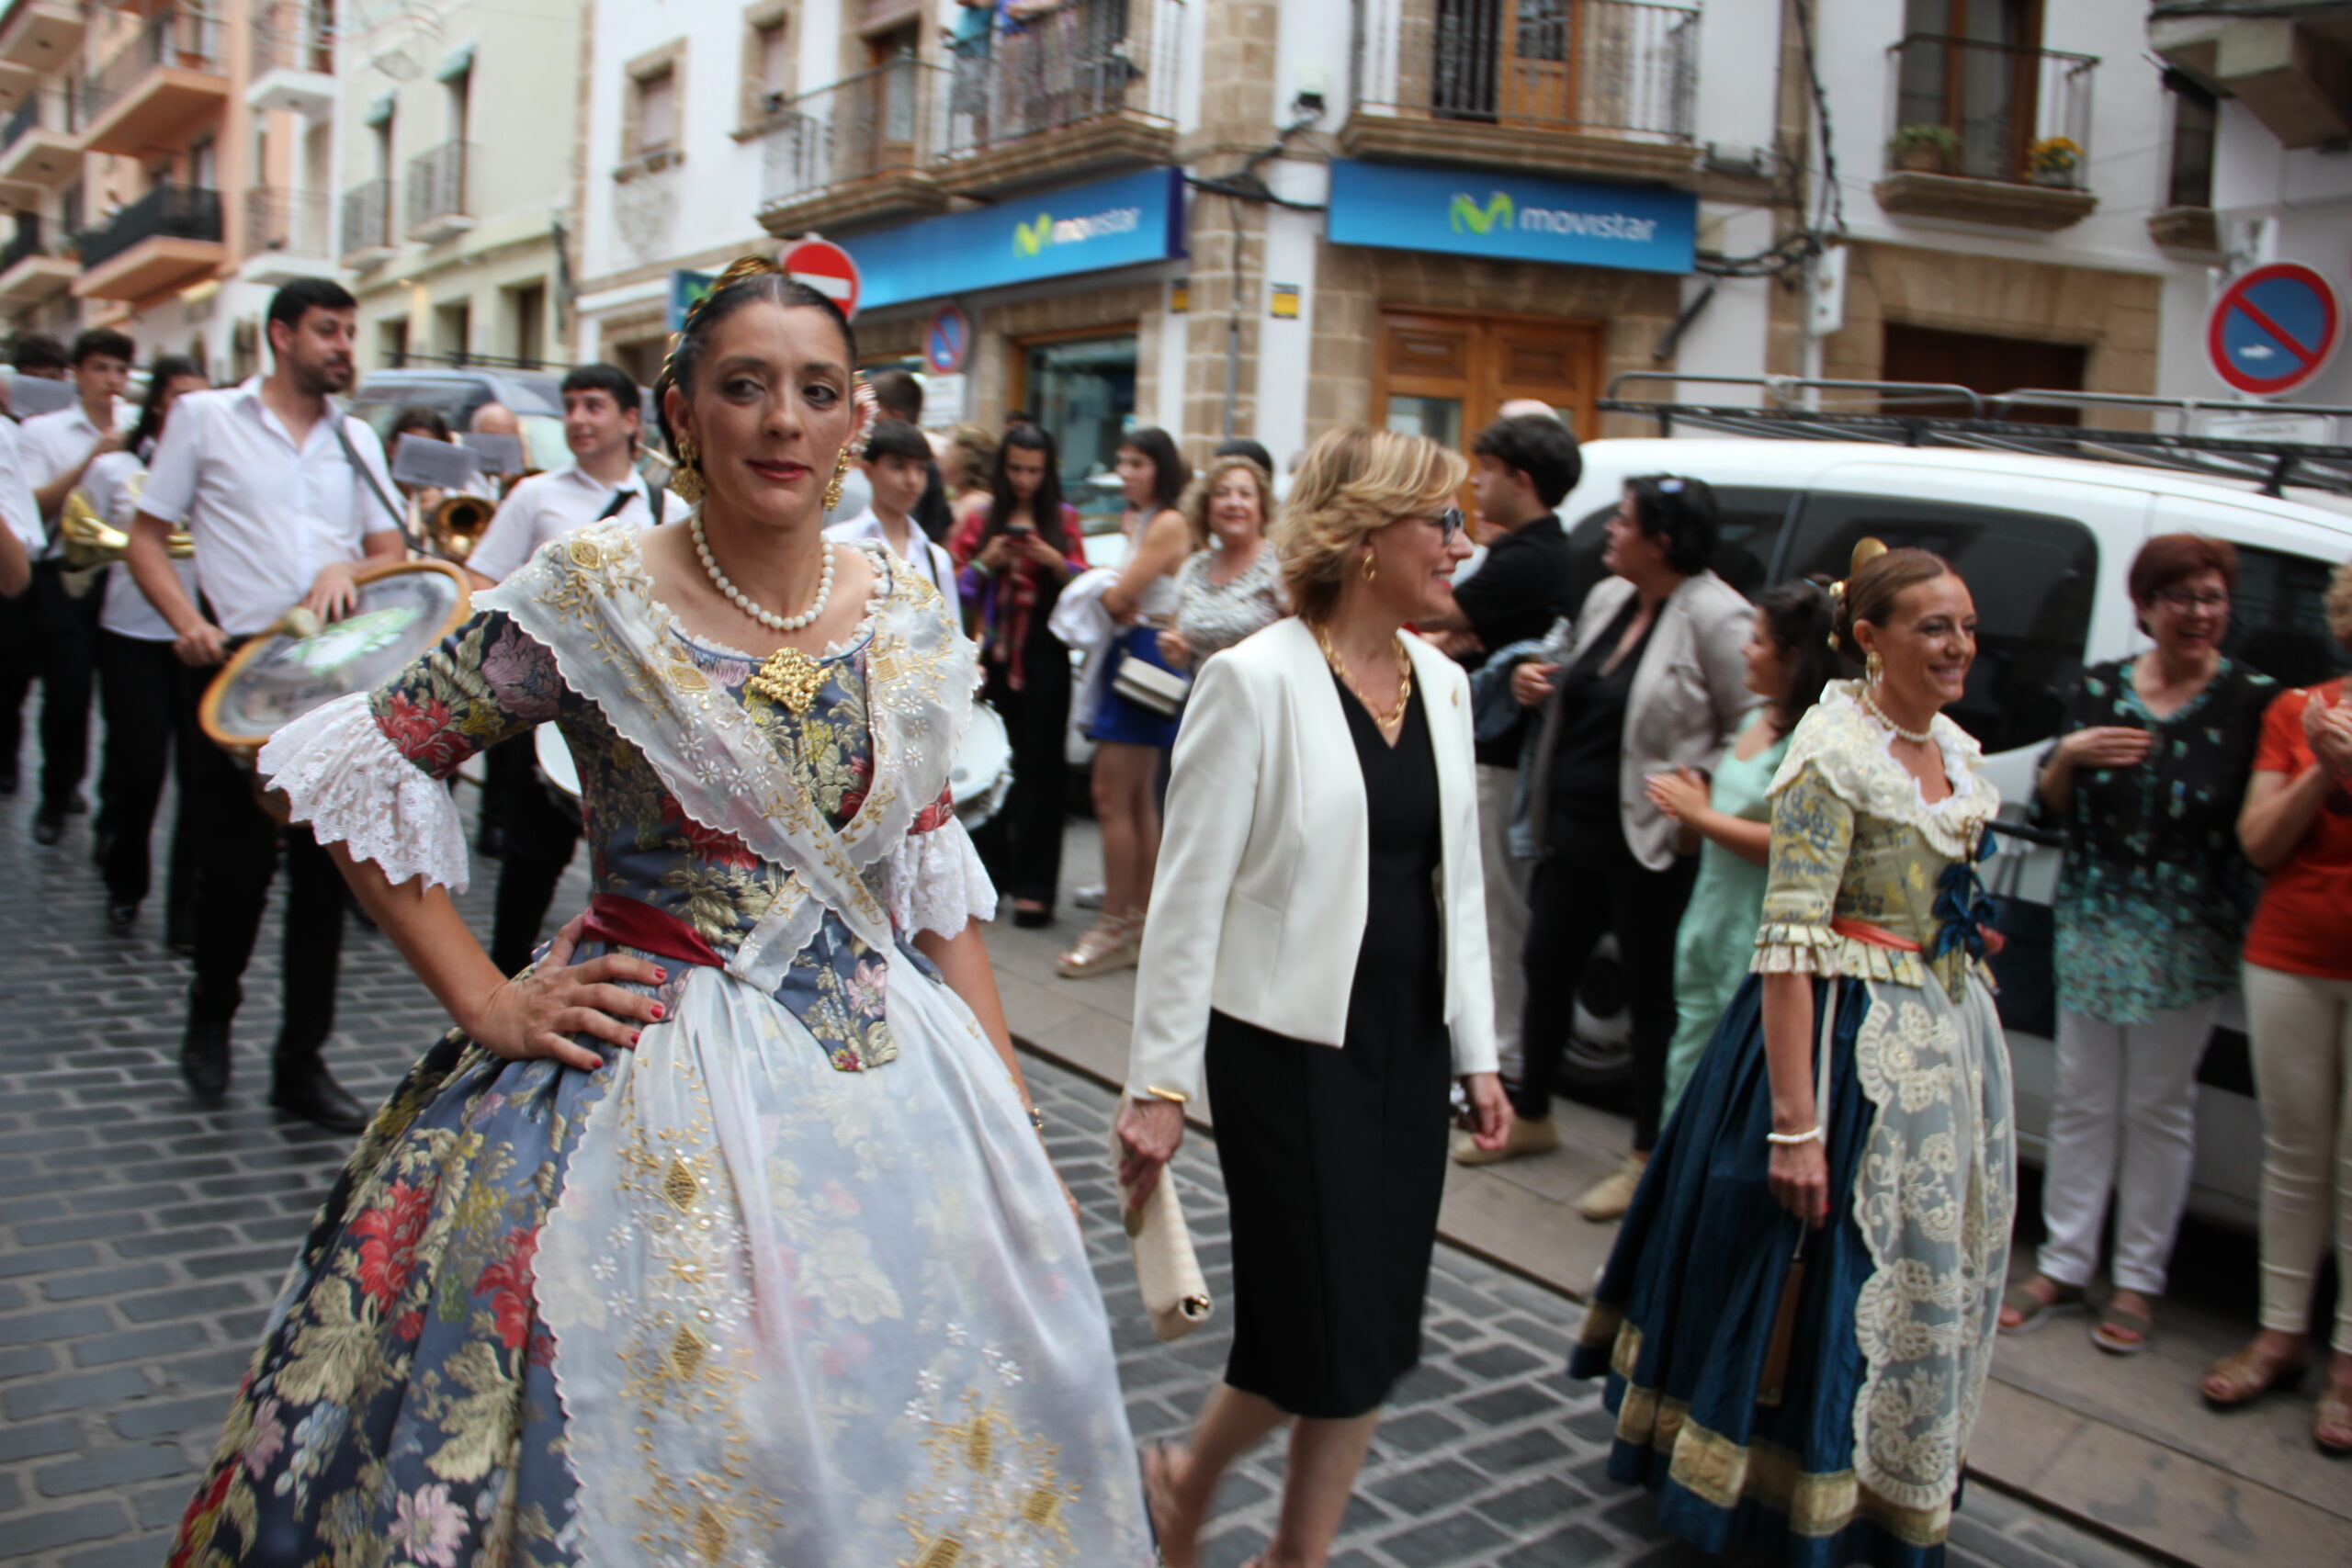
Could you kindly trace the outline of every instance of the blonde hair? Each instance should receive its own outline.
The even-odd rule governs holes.
[[[1212,494],[1226,473],[1245,470],[1254,482],[1261,513],[1261,537],[1272,537],[1277,513],[1271,475],[1252,459],[1238,453],[1212,458],[1192,488],[1182,510],[1196,549],[1209,548],[1214,537],[1209,524]]]
[[[1274,536],[1286,595],[1301,615],[1312,622],[1329,618],[1359,545],[1372,533],[1393,523],[1445,508],[1466,479],[1469,466],[1460,455],[1424,437],[1375,428],[1345,427],[1328,432],[1305,454]]]
[[[967,421],[954,424],[948,433],[949,444],[962,457],[962,470],[958,480],[959,490],[986,491],[995,464],[998,442],[986,427]]]
[[[2347,650],[2352,650],[2352,559],[2335,570],[2324,600],[2324,612],[2329,631]]]

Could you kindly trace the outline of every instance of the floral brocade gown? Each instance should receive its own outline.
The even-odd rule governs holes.
[[[1147,1565],[1153,1554],[1106,1323],[1079,1232],[1001,1059],[910,938],[992,914],[994,899],[944,788],[976,680],[973,654],[928,584],[888,564],[860,632],[820,662],[814,694],[773,694],[752,657],[689,640],[654,597],[628,531],[597,526],[548,546],[444,644],[379,691],[341,698],[279,734],[262,761],[299,818],[389,873],[463,886],[465,840],[442,783],[466,756],[541,722],[558,722],[577,763],[598,905],[633,914],[665,951],[619,944],[664,966],[663,1018],[595,1072],[495,1057],[455,1031],[424,1056],[367,1131],[303,1245],[173,1551],[174,1564],[715,1565],[768,1568]]]

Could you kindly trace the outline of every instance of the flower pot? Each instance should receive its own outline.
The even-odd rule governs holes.
[[[2054,188],[2074,188],[2076,183],[2075,171],[2071,169],[2035,170],[2031,175],[2031,182],[2039,186]]]
[[[1898,167],[1905,172],[1916,172],[1943,174],[1950,172],[1950,161],[1947,154],[1940,149],[1933,146],[1917,146],[1902,149],[1897,155]]]

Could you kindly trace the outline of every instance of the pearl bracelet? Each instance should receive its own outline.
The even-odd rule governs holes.
[[[1823,1129],[1817,1124],[1805,1132],[1795,1134],[1784,1134],[1777,1132],[1767,1132],[1768,1144],[1785,1146],[1801,1145],[1821,1139],[1823,1135]]]

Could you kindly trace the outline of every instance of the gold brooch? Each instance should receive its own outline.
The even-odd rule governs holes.
[[[748,682],[750,691],[778,703],[797,716],[806,714],[824,682],[823,668],[814,658],[796,649],[787,647],[775,649],[763,662],[758,674]]]

